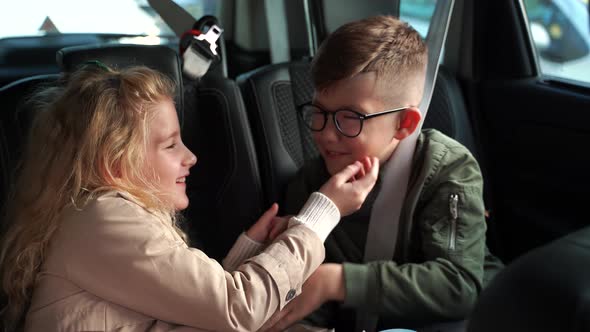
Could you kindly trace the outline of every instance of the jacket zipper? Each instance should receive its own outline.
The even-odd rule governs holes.
[[[451,194],[449,197],[449,208],[451,220],[450,228],[451,227],[450,233],[449,246],[449,250],[455,250],[456,244],[456,231],[458,215],[458,204],[459,198],[458,194]]]

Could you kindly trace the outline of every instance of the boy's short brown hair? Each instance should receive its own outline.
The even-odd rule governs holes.
[[[322,91],[334,82],[352,77],[360,73],[374,72],[379,82],[391,86],[397,81],[406,79],[415,74],[424,75],[427,62],[427,48],[426,44],[417,31],[409,25],[392,16],[376,16],[344,24],[325,39],[312,63],[312,74],[315,88]]]

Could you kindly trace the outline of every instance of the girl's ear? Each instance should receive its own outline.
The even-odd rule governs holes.
[[[114,177],[116,178],[120,178],[122,177],[122,173],[121,164],[119,161],[114,167],[113,172]]]
[[[414,107],[410,107],[400,113],[399,121],[397,130],[394,136],[396,139],[401,140],[411,135],[417,128],[420,122],[421,118],[421,114],[418,108]]]
[[[108,172],[105,166],[101,166],[100,169],[102,175],[106,181],[112,184],[113,184],[117,183],[117,179],[120,179],[122,176],[122,172],[120,162],[118,162],[113,166],[109,173],[109,170]]]

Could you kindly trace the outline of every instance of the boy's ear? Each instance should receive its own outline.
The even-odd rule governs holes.
[[[421,118],[421,114],[417,107],[410,107],[400,113],[397,131],[394,136],[396,139],[401,140],[411,135],[417,128],[420,122]]]

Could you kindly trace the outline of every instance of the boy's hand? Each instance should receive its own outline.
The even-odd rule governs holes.
[[[280,312],[276,312],[258,331],[283,331],[293,324],[299,321],[317,309],[324,303],[331,300],[343,301],[345,297],[345,291],[343,269],[341,264],[321,264],[316,271],[310,276],[303,286],[302,293],[285,306]]]
[[[320,192],[330,198],[339,209],[342,216],[348,215],[359,209],[376,182],[379,170],[379,160],[375,157],[366,157],[362,160],[349,165],[341,171],[334,175],[320,188]]]

